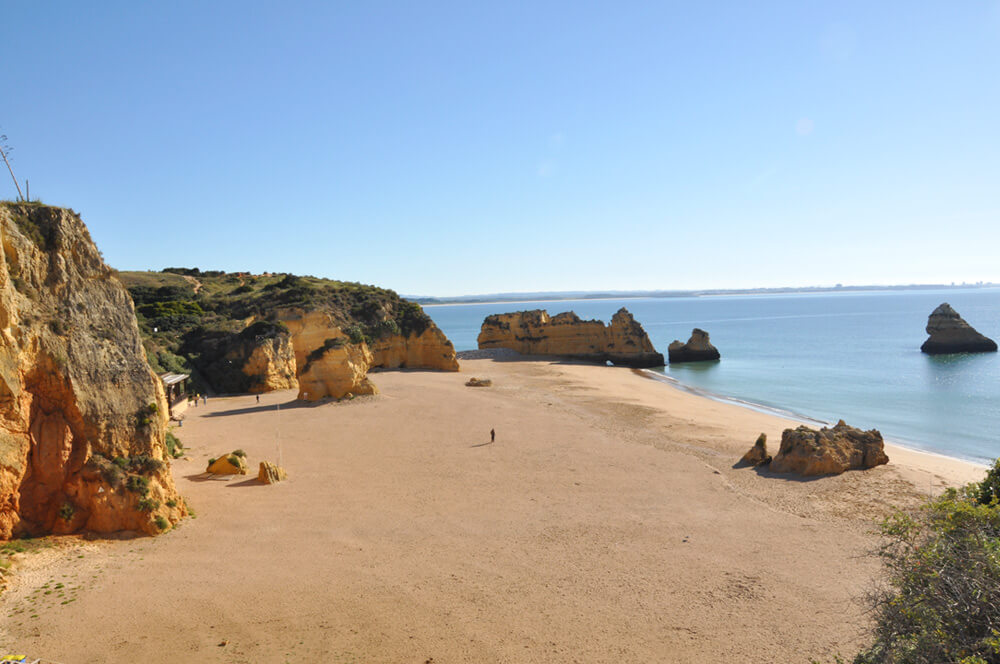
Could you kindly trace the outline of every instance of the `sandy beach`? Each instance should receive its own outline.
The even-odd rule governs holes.
[[[298,405],[293,391],[212,400],[192,410],[178,433],[189,453],[172,464],[178,488],[197,514],[174,531],[156,538],[101,540],[61,538],[49,549],[21,556],[8,590],[0,597],[2,648],[57,662],[562,662],[800,662],[853,654],[865,637],[864,596],[879,566],[871,556],[876,521],[894,506],[910,505],[945,486],[981,479],[983,469],[970,463],[889,446],[889,466],[809,481],[733,466],[762,431],[775,452],[783,429],[797,423],[684,392],[627,369],[538,361],[462,360],[462,373],[396,371],[371,374],[382,394],[339,403]],[[202,475],[208,459],[236,448],[247,451],[253,475],[223,481]],[[290,481],[267,487],[254,480],[259,460],[279,460]],[[465,388],[469,376],[492,378],[491,388]]]

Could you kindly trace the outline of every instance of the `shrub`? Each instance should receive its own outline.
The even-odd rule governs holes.
[[[165,443],[169,455],[173,458],[178,458],[184,455],[183,443],[172,433],[168,431],[165,435]]]
[[[147,411],[152,414],[153,413],[157,413],[158,411],[158,405],[155,403],[149,403],[147,406]]]
[[[217,460],[217,458],[209,458],[208,462],[208,466],[210,466],[216,462]]]
[[[245,459],[246,459],[247,455],[245,451],[241,449],[237,449],[232,452],[233,455],[241,457]]]
[[[165,502],[166,506],[170,507],[171,508],[175,508],[178,504],[176,500],[174,499],[170,499],[166,501]]]
[[[241,468],[241,458],[235,454],[231,454],[227,457],[227,461],[233,466],[237,468]]]
[[[129,475],[126,481],[126,489],[135,493],[145,496],[148,492],[149,481],[148,478],[136,475]]]
[[[71,520],[75,514],[76,510],[75,506],[71,503],[65,502],[59,509],[58,513],[60,518],[67,522]]]
[[[874,644],[855,658],[855,664],[1000,664],[1000,504],[997,500],[996,488],[1000,479],[999,460],[984,481],[956,490],[951,488],[940,498],[930,500],[916,513],[896,513],[882,524],[885,541],[879,552],[887,575],[884,586],[871,594],[870,600],[876,624]]]
[[[166,530],[170,525],[168,521],[162,515],[157,515],[154,519],[155,523],[160,530]]]
[[[159,507],[160,503],[156,500],[149,497],[142,497],[138,502],[137,506],[140,511],[144,511],[151,512],[155,510]]]

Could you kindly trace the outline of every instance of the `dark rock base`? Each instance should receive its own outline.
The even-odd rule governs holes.
[[[934,342],[930,340],[926,341],[921,347],[921,351],[930,355],[938,355],[962,353],[973,353],[998,352],[998,346],[994,341],[985,338],[981,340],[974,341],[950,343]]]
[[[668,351],[670,364],[690,362],[707,361],[720,360],[720,354],[718,350],[692,350]]]

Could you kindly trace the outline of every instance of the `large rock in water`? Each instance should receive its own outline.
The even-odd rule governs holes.
[[[823,428],[818,431],[805,426],[784,430],[779,451],[772,459],[770,469],[776,472],[791,472],[806,476],[838,474],[851,469],[865,469],[888,463],[889,459],[885,453],[883,440],[879,430],[864,431],[848,425],[841,419],[833,428]]]
[[[104,533],[128,530],[154,534],[186,514],[171,477],[164,439],[167,422],[167,406],[161,382],[147,365],[130,296],[101,257],[79,216],[68,210],[33,204],[3,203],[0,208],[3,251],[0,255],[0,540],[21,534],[66,533],[86,530]]]
[[[716,360],[720,359],[720,353],[710,342],[708,333],[698,328],[693,328],[691,336],[687,343],[683,343],[678,340],[673,341],[667,348],[670,364],[688,362]]]
[[[943,303],[931,313],[925,331],[930,335],[920,348],[922,352],[933,355],[972,352],[996,352],[998,348],[997,343],[981,334],[973,328],[947,303]]]
[[[525,355],[554,355],[601,362],[610,361],[614,364],[635,367],[664,366],[664,356],[657,352],[642,327],[625,308],[621,308],[612,318],[609,326],[598,320],[583,321],[574,312],[563,312],[551,318],[544,309],[492,315],[484,319],[478,339],[478,349],[507,348]]]

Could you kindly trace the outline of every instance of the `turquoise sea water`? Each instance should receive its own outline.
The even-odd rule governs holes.
[[[488,314],[539,308],[553,314],[571,309],[583,318],[607,320],[624,305],[644,327],[658,350],[664,353],[672,339],[687,340],[693,327],[705,329],[722,355],[721,362],[669,365],[661,371],[685,386],[717,396],[831,423],[842,418],[854,426],[879,429],[888,440],[912,447],[978,461],[989,461],[1000,456],[1000,353],[930,357],[920,352],[928,315],[938,305],[947,300],[975,329],[996,340],[1000,338],[1000,289],[981,289],[861,292],[634,299],[430,306],[425,309],[460,350],[475,349],[481,322]]]

